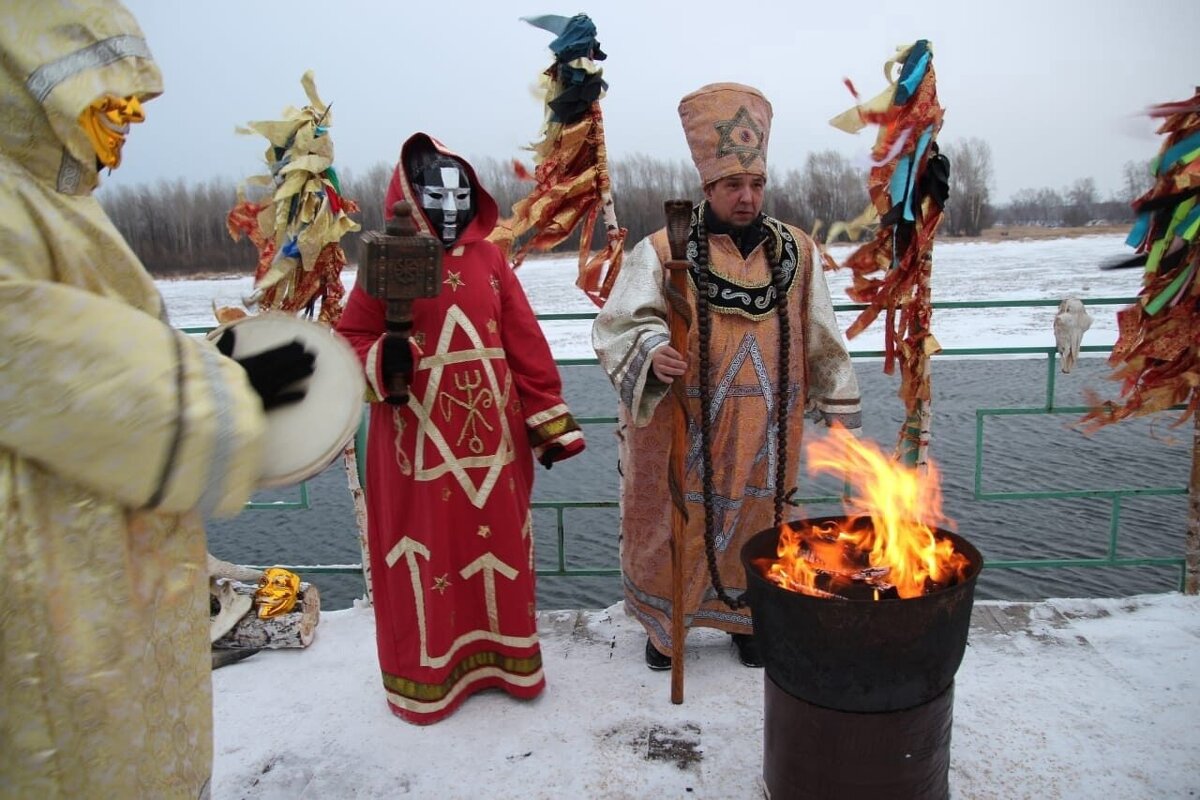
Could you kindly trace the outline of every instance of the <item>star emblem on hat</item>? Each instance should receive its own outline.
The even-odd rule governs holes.
[[[733,118],[716,122],[714,126],[720,135],[718,140],[716,154],[718,158],[728,155],[735,155],[743,167],[748,167],[757,158],[762,158],[763,132],[750,116],[745,106],[740,106]]]

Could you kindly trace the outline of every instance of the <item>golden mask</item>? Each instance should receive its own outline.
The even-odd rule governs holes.
[[[274,567],[266,569],[260,579],[255,594],[255,601],[258,607],[258,616],[262,619],[271,618],[285,614],[292,610],[296,603],[300,586],[299,576],[283,568]]]
[[[87,135],[99,160],[104,166],[113,169],[120,165],[121,151],[131,123],[139,123],[144,121],[144,114],[139,100],[133,96],[122,99],[107,95],[95,101],[83,111],[79,118],[79,124]]]

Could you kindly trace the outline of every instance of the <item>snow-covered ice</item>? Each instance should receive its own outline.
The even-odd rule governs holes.
[[[1011,241],[992,243],[944,242],[934,246],[933,301],[1026,300],[1058,300],[1072,294],[1087,302],[1089,298],[1135,297],[1140,288],[1141,269],[1100,271],[1099,264],[1132,253],[1120,235],[1100,235],[1066,239]],[[970,309],[935,309],[933,332],[944,348],[991,347],[1048,347],[1054,345],[1052,323],[1056,306],[1029,308]],[[569,255],[530,259],[517,272],[536,313],[594,313],[597,309],[575,285],[577,257]],[[251,277],[158,281],[175,326],[213,326],[212,304],[239,306],[252,287]],[[544,321],[542,325],[556,358],[592,358],[589,320]],[[1111,345],[1116,339],[1115,305],[1089,306],[1094,322],[1082,341],[1086,345]],[[868,330],[848,344],[854,351],[878,351],[884,346],[880,319]],[[851,283],[848,271],[826,273],[834,303],[849,304],[844,289]],[[839,263],[853,250],[850,245],[838,245],[829,249]],[[843,332],[849,327],[857,312],[845,311],[837,313]],[[350,269],[343,274],[348,291],[356,273]]]

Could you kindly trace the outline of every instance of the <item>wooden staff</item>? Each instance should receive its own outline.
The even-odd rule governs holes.
[[[685,501],[686,461],[688,446],[688,411],[685,381],[681,375],[671,383],[671,393],[676,402],[669,458],[668,482],[672,503],[671,555],[672,577],[672,611],[671,622],[672,658],[671,703],[683,703],[685,628],[684,624],[683,559],[688,517]],[[666,228],[671,258],[664,266],[664,293],[667,301],[670,346],[682,355],[688,351],[688,336],[693,316],[687,298],[688,279],[686,250],[692,206],[689,200],[670,200],[663,203],[667,221]]]

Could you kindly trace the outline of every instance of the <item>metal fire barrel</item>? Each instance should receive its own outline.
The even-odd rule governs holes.
[[[757,533],[742,547],[741,558],[746,574],[748,598],[767,674],[784,692],[819,706],[844,711],[872,713],[901,710],[928,702],[948,688],[965,652],[975,582],[984,561],[976,548],[963,538],[949,531],[938,531],[938,536],[952,539],[956,551],[966,555],[971,564],[970,574],[960,583],[916,598],[872,600],[829,599],[788,591],[768,580],[753,563],[759,559],[776,559],[779,529],[771,528]],[[831,518],[810,521],[815,525]]]
[[[792,696],[777,686],[768,674],[765,678],[763,786],[767,799],[772,800],[949,800],[949,766],[954,684],[928,702],[914,708],[882,713],[854,713],[823,708]]]
[[[763,782],[768,800],[849,800],[886,797],[919,800],[944,800],[949,797],[948,771],[953,705],[953,679],[965,651],[976,579],[984,561],[970,542],[953,533],[939,530],[970,563],[969,574],[959,583],[917,598],[872,600],[824,598],[788,591],[768,580],[754,562],[776,559],[779,530],[773,527],[757,534],[744,545],[740,556],[746,573],[748,598],[765,667]],[[842,517],[807,521],[813,525]]]

